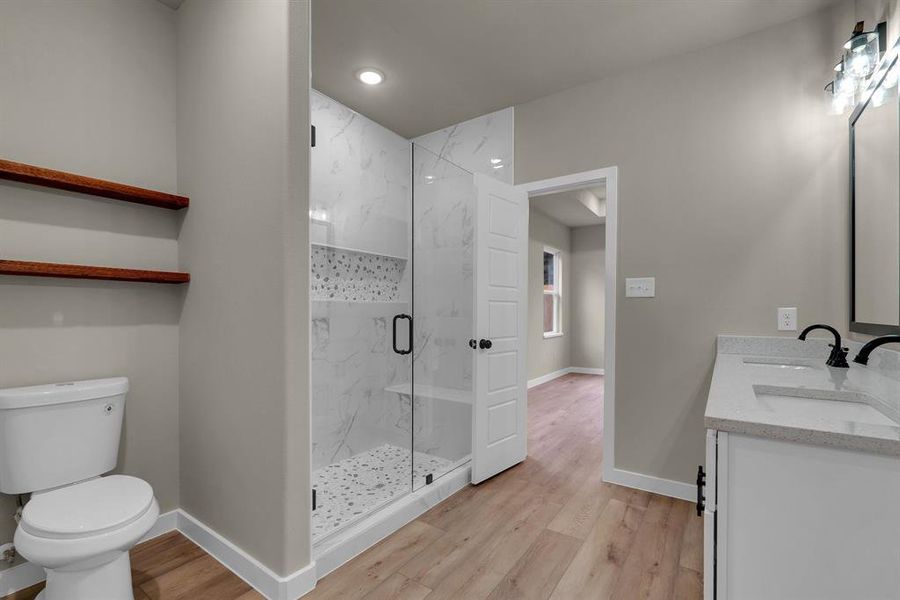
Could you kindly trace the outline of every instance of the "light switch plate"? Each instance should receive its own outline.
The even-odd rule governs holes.
[[[646,298],[655,297],[655,277],[648,277],[646,278],[626,278],[626,297],[642,297]]]
[[[782,307],[778,309],[778,331],[797,331],[797,307]]]

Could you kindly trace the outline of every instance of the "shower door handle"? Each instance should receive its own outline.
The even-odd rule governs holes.
[[[406,355],[412,352],[413,339],[412,322],[412,316],[405,314],[398,314],[393,317],[392,329],[393,331],[393,339],[392,343],[394,352],[401,355]],[[399,349],[397,346],[397,322],[402,319],[408,320],[409,328],[408,347],[404,350]]]

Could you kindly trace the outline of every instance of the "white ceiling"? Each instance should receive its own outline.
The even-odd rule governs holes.
[[[531,197],[530,202],[531,207],[552,219],[568,227],[580,227],[604,224],[606,215],[605,208],[605,186],[593,188],[567,191]]]
[[[519,104],[664,57],[700,49],[790,20],[822,8],[834,0],[378,0],[312,0],[313,86],[406,137],[412,137],[502,108]],[[375,66],[386,72],[386,82],[370,88],[356,81],[353,74],[363,66]]]

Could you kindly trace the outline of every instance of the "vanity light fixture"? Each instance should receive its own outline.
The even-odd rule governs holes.
[[[844,52],[843,61],[845,71],[854,78],[860,81],[864,81],[874,73],[881,56],[881,51],[885,45],[881,40],[882,36],[878,29],[870,31],[864,31],[864,20],[856,24],[851,37],[844,45]]]
[[[855,100],[858,89],[858,82],[853,78],[848,76],[844,68],[843,60],[834,66],[835,76],[834,80],[827,85],[825,89],[832,97],[832,112],[835,114],[842,114],[853,105]]]
[[[869,81],[877,69],[886,47],[887,27],[886,22],[879,23],[875,30],[865,31],[864,20],[856,24],[850,38],[844,43],[842,59],[835,65],[835,79],[824,88],[832,97],[832,111],[836,114],[843,114],[858,102],[860,93],[868,87]]]
[[[383,72],[377,69],[371,67],[367,67],[356,71],[356,78],[364,84],[372,86],[381,84],[384,80],[385,76]]]

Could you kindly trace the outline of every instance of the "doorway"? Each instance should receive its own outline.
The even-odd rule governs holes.
[[[528,372],[529,389],[571,373],[597,376],[596,385],[602,386],[603,408],[603,480],[611,481],[614,469],[616,260],[617,236],[617,167],[611,167],[527,183],[518,186],[530,196],[530,231]],[[602,254],[602,264],[597,262],[598,254]],[[597,306],[599,293],[602,310]]]

